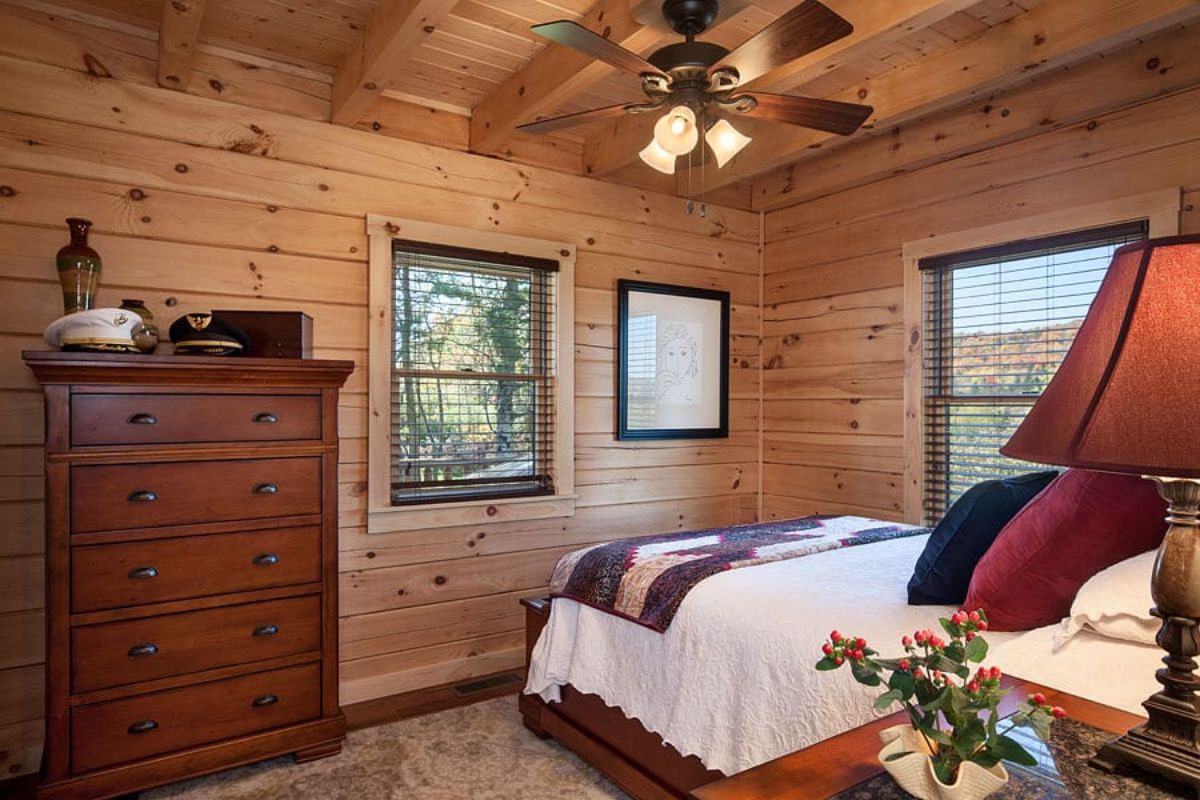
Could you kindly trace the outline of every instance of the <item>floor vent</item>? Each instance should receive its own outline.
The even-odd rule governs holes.
[[[454,686],[453,691],[456,696],[465,697],[483,692],[521,683],[521,677],[515,673],[508,673]]]

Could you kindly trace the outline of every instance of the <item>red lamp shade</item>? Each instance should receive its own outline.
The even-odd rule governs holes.
[[[1001,450],[1004,455],[1029,461],[1107,471],[1171,477],[1200,478],[1200,234],[1148,240],[1118,249],[1088,314],[1060,368],[1011,439]]]

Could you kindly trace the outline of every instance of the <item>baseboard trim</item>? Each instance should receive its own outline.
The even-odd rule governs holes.
[[[512,670],[507,670],[478,677],[364,701],[343,706],[349,729],[354,730],[378,725],[467,705],[519,692],[525,681],[525,667]],[[515,682],[506,682],[494,687],[466,693],[456,692],[457,687],[480,684],[514,674],[520,678]]]

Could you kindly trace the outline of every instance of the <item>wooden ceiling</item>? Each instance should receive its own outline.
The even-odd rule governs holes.
[[[688,190],[636,162],[636,152],[648,138],[653,120],[634,116],[546,137],[524,137],[512,129],[519,122],[641,98],[638,80],[546,42],[529,31],[531,24],[558,19],[574,19],[643,55],[679,38],[656,19],[658,0],[49,0],[6,0],[17,4],[64,7],[125,25],[161,29],[159,83],[172,88],[186,88],[188,53],[205,46],[270,60],[331,83],[331,121],[345,125],[397,115],[415,104],[462,119],[462,141],[446,145],[657,188]],[[1124,47],[1138,39],[1197,19],[1200,3],[1192,0],[824,0],[856,26],[854,34],[755,82],[755,88],[870,103],[878,112],[851,141],[784,126],[743,121],[755,142],[720,173],[709,169],[707,188],[748,187],[755,181],[779,181],[777,170],[799,160],[823,156],[858,140],[1026,82],[1042,74]],[[732,48],[797,4],[797,0],[752,0],[739,3],[702,37]]]

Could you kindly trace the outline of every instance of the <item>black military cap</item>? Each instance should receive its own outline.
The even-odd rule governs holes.
[[[170,339],[175,345],[175,353],[189,355],[237,355],[242,353],[250,343],[247,335],[237,326],[209,312],[198,312],[183,315],[172,323],[169,330]]]

